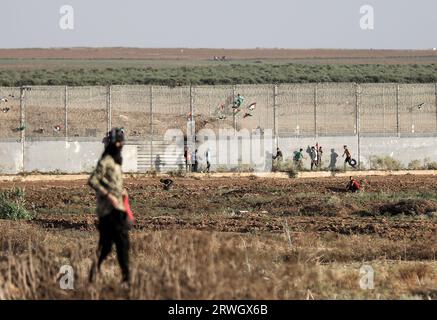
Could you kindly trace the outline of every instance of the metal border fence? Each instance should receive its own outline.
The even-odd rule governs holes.
[[[188,121],[194,120],[197,129],[208,128],[216,131],[227,128],[236,130],[247,129],[254,131],[271,128],[275,138],[292,137],[356,136],[359,144],[362,136],[401,137],[437,136],[437,84],[395,84],[314,83],[304,84],[193,86],[172,87],[158,86],[90,86],[86,87],[48,86],[25,86],[18,88],[0,87],[0,96],[9,97],[8,102],[0,102],[0,141],[32,141],[98,141],[113,126],[120,126],[126,129],[128,144],[150,144],[151,154],[154,141],[160,141],[167,129],[179,129],[186,133]],[[236,97],[242,97],[241,105],[236,107]]]

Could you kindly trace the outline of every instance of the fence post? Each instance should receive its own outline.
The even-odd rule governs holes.
[[[149,141],[150,145],[150,168],[154,167],[153,166],[153,87],[154,86],[150,85],[149,94],[149,121],[150,137]]]
[[[277,101],[278,89],[278,85],[276,84],[274,84],[273,91],[273,128],[275,144],[276,149],[278,146],[278,134],[277,115]]]
[[[233,85],[232,92],[232,105],[233,119],[233,123],[234,133],[236,130],[236,115],[234,107],[233,109],[235,102],[235,97],[236,85]]]
[[[360,86],[357,82],[355,85],[356,105],[356,118],[357,138],[357,152],[358,158],[357,160],[358,168],[361,169],[361,163],[360,158],[361,160],[361,155],[360,126]]]
[[[317,139],[318,132],[317,129],[317,108],[318,100],[317,102],[318,94],[318,83],[316,83],[314,89],[314,134]]]
[[[107,130],[108,132],[111,130],[112,126],[112,88],[110,84],[107,88]]]
[[[25,108],[24,97],[25,87],[20,87],[20,120],[21,124],[20,125],[21,134],[20,141],[21,139],[22,164],[22,168],[21,172],[25,172]]]
[[[436,130],[437,128],[437,83],[435,83],[435,99],[436,115]]]
[[[396,120],[397,132],[397,136],[400,137],[400,122],[399,105],[399,100],[400,86],[398,83],[396,86]]]
[[[64,118],[65,124],[65,138],[67,142],[68,140],[68,86],[65,86],[64,91],[64,104],[65,120]]]
[[[190,83],[190,115],[189,120],[190,126],[189,124],[190,132],[187,132],[187,135],[193,136],[195,133],[195,128],[193,128],[193,124],[195,123],[194,104],[194,89]]]

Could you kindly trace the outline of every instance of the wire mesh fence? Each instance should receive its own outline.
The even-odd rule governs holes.
[[[393,84],[363,84],[359,93],[361,107],[360,112],[360,117],[361,123],[360,130],[362,134],[387,136],[388,135],[398,135],[398,98],[399,89],[397,85]]]
[[[10,88],[0,87],[0,130],[1,134],[0,136],[2,140],[10,140],[12,141],[21,139],[21,121],[20,94],[19,88]]]
[[[80,138],[91,140],[101,140],[107,131],[108,127],[110,112],[108,112],[108,101],[110,97],[110,91],[104,87],[96,87],[90,86],[88,87],[70,87],[66,89],[67,94],[67,98],[64,103],[64,109],[66,114],[67,134],[67,138],[75,139]]]
[[[110,120],[111,126],[125,128],[125,133],[128,140],[141,140],[148,137],[152,134],[151,126],[152,116],[151,118],[150,88],[147,86],[112,86],[110,94],[110,110],[111,118]]]
[[[217,134],[219,129],[247,129],[252,132],[259,130],[270,129],[278,136],[351,136],[359,134],[373,136],[408,136],[433,135],[437,133],[437,84],[381,84],[321,83],[317,84],[243,85],[165,87],[161,86],[124,86],[54,87],[46,86],[14,88],[0,87],[0,140],[56,140],[60,139],[77,140],[99,140],[111,126],[124,127],[129,141],[160,140],[168,129],[179,129],[186,134],[188,121],[195,120],[196,133],[202,129],[213,129]]]

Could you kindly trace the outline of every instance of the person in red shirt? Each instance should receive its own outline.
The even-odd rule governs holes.
[[[361,186],[358,181],[351,176],[348,185],[346,186],[346,190],[352,192],[357,192],[361,190]]]

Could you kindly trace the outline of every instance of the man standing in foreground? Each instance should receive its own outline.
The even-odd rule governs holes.
[[[105,145],[105,149],[99,161],[95,170],[90,177],[88,183],[96,191],[97,201],[98,228],[100,235],[97,252],[98,258],[97,264],[94,262],[90,272],[89,282],[94,281],[97,270],[99,273],[101,265],[111,251],[114,242],[116,246],[118,261],[122,272],[123,282],[129,285],[130,280],[129,263],[129,239],[128,234],[129,226],[129,222],[127,218],[126,209],[123,201],[123,197],[127,197],[127,191],[123,189],[122,164],[122,157],[121,153],[124,143],[124,134],[123,129],[115,128],[109,132],[104,140]]]

